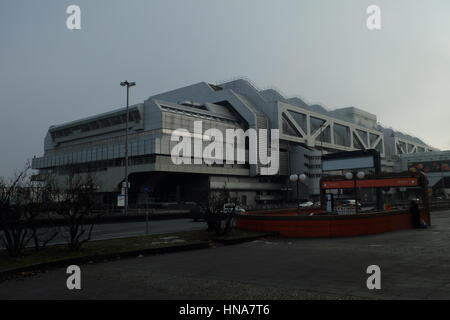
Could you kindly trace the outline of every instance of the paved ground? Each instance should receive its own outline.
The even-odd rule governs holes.
[[[433,227],[426,230],[410,230],[363,237],[331,239],[271,239],[232,246],[140,258],[82,266],[82,291],[70,291],[65,288],[66,275],[63,269],[0,283],[0,299],[15,298],[49,298],[128,299],[285,299],[357,299],[364,298],[387,299],[450,299],[450,211],[433,213]],[[379,265],[382,271],[381,290],[369,291],[366,286],[366,267],[373,264]]]

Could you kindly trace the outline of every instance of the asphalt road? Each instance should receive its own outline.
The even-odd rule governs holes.
[[[116,223],[95,225],[92,234],[92,240],[98,240],[146,235],[146,222],[129,222],[127,223]],[[195,222],[191,219],[173,219],[169,220],[161,220],[149,221],[149,234],[158,234],[205,229],[207,225],[203,222]]]
[[[15,279],[0,283],[0,299],[81,299],[291,299],[450,299],[450,211],[432,213],[433,227],[426,229],[401,231],[361,237],[326,239],[265,239],[244,244],[102,263],[81,266],[82,272],[82,291],[69,291],[66,287],[66,274],[64,268],[28,277]],[[368,290],[366,284],[367,276],[366,272],[367,266],[376,264],[381,268],[381,290]]]
[[[101,240],[117,238],[122,238],[146,235],[146,222],[128,222],[126,223],[121,223],[99,224],[94,226],[91,237],[92,240]],[[205,222],[195,222],[191,219],[172,219],[170,220],[161,220],[149,221],[149,234],[160,234],[187,231],[199,230],[207,228]],[[58,237],[52,244],[61,243],[66,243],[62,237]]]
[[[146,223],[145,222],[131,222],[121,223],[99,224],[95,225],[92,232],[91,240],[101,240],[117,238],[123,238],[137,236],[141,236],[146,234]],[[207,225],[203,222],[195,222],[191,219],[173,219],[169,220],[149,220],[149,234],[160,234],[205,229]],[[66,240],[62,235],[58,235],[50,244],[65,244]],[[0,244],[0,248],[3,248],[2,244]]]

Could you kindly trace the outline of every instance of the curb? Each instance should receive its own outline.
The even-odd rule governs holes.
[[[194,243],[172,246],[145,249],[130,251],[115,253],[97,255],[75,258],[64,259],[51,262],[37,264],[3,271],[0,271],[0,282],[7,280],[22,273],[30,272],[34,272],[53,269],[74,264],[84,264],[94,262],[104,262],[105,260],[109,260],[127,258],[135,257],[141,254],[144,255],[153,255],[185,251],[210,248],[210,242],[194,242]]]
[[[214,242],[217,242],[225,246],[237,244],[254,241],[265,237],[271,237],[275,236],[275,237],[279,236],[279,232],[267,232],[269,233],[264,233],[259,235],[243,237],[239,238],[231,239],[223,239],[217,238],[219,239],[213,239]]]

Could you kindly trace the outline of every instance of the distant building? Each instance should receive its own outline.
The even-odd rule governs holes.
[[[399,156],[424,153],[436,150],[419,139],[379,125],[375,115],[353,107],[329,111],[321,106],[307,104],[299,98],[286,98],[274,89],[258,90],[246,80],[241,79],[213,86],[203,82],[150,97],[144,102],[130,107],[129,151],[130,203],[142,203],[150,199],[154,201],[203,201],[208,190],[228,190],[231,197],[249,207],[269,203],[281,203],[291,200],[296,188],[288,180],[290,173],[304,173],[310,178],[301,185],[301,198],[314,198],[319,196],[319,180],[321,176],[321,155],[330,152],[364,149],[376,149],[381,153],[383,171],[393,171]],[[67,173],[68,166],[75,166],[81,171],[92,171],[96,173],[105,202],[114,202],[124,177],[124,138],[126,114],[125,107],[104,114],[50,127],[45,138],[44,155],[33,160],[33,168],[45,173],[52,172],[62,177]],[[259,165],[252,164],[216,165],[174,165],[169,154],[176,143],[170,140],[173,131],[183,127],[193,133],[193,122],[203,120],[203,131],[210,128],[227,129],[280,129],[280,168],[278,174],[273,176],[261,176]]]
[[[403,154],[399,156],[399,160],[396,164],[396,171],[425,172],[429,181],[429,187],[433,189],[433,194],[435,197],[450,198],[450,151],[437,151],[435,152],[423,153]]]

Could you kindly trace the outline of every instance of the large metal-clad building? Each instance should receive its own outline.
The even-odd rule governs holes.
[[[321,176],[321,155],[330,152],[375,149],[381,154],[383,171],[393,171],[399,155],[428,152],[436,150],[419,139],[378,125],[376,115],[353,107],[329,110],[319,105],[309,105],[298,97],[286,98],[274,89],[259,90],[247,80],[239,79],[234,81],[213,85],[203,82],[150,97],[144,102],[130,107],[129,141],[129,157],[130,203],[141,203],[151,199],[155,201],[203,201],[208,190],[228,190],[233,198],[249,207],[264,203],[283,202],[290,199],[294,187],[289,184],[289,174],[294,173],[304,173],[309,177],[301,186],[302,198],[319,196],[319,180]],[[50,127],[44,141],[44,155],[33,159],[32,167],[43,173],[51,172],[62,178],[73,166],[82,172],[95,172],[105,202],[114,202],[124,177],[126,109],[121,108],[104,114]],[[216,128],[222,131],[229,129],[280,129],[278,174],[270,176],[261,175],[261,167],[257,164],[192,164],[175,165],[171,159],[171,150],[178,143],[170,140],[174,130],[183,128],[193,132],[194,121],[202,121],[203,129]]]

